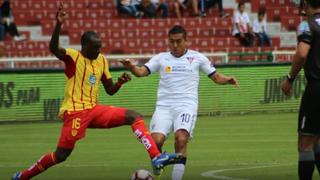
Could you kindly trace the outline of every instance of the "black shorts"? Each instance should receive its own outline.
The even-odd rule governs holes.
[[[320,135],[320,83],[308,83],[305,90],[304,94],[302,98],[300,107],[298,125],[298,132],[305,135]]]

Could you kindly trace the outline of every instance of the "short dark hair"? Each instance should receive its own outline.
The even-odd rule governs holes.
[[[259,8],[258,11],[258,15],[265,15],[266,11],[266,7],[263,6]]]
[[[246,5],[245,4],[245,2],[244,1],[240,1],[238,5],[238,9],[242,6]]]
[[[304,4],[305,3],[309,5],[313,8],[316,9],[316,8],[320,8],[320,0],[304,0]]]
[[[179,25],[176,25],[169,30],[169,34],[168,35],[174,34],[178,34],[182,33],[184,38],[186,39],[187,33],[187,32],[184,27],[183,27]]]
[[[96,32],[92,31],[88,31],[84,32],[81,38],[81,45],[84,45],[88,43],[93,37],[95,38],[99,38],[98,34]]]

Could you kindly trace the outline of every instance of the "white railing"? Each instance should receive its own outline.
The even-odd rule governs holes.
[[[274,62],[278,62],[282,60],[283,58],[284,60],[285,61],[291,61],[293,58],[294,53],[295,55],[295,51],[274,51],[272,52],[273,56],[273,60]]]
[[[0,58],[0,64],[4,64],[5,65],[1,67],[8,68],[16,68],[16,63],[23,62],[54,62],[59,60],[55,57],[25,57],[23,58]],[[118,61],[118,60],[123,59],[133,59],[138,64],[140,60],[144,60],[139,63],[144,62],[154,56],[154,54],[145,54],[143,55],[106,55],[107,59],[115,66],[120,65]],[[229,63],[229,57],[228,53],[222,52],[218,52],[220,53],[202,53],[206,56],[213,62],[216,64],[225,64]],[[274,51],[272,52],[273,58],[273,62],[276,62],[291,61],[292,58],[295,52],[293,51]]]

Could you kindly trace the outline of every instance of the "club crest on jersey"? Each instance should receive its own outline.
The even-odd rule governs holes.
[[[166,74],[167,73],[171,73],[172,70],[170,66],[166,66],[165,69]]]
[[[71,134],[74,138],[76,135],[77,137],[78,131],[73,129],[71,132]]]
[[[89,77],[89,82],[91,86],[95,85],[96,83],[96,76],[93,74],[92,73]]]
[[[191,63],[192,65],[193,60],[194,62],[194,57],[187,57],[187,59],[190,65]]]

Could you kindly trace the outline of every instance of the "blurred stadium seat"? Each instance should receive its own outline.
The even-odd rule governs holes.
[[[222,19],[218,17],[217,10],[211,9],[209,11],[207,17],[201,18],[186,17],[181,19],[172,18],[162,19],[142,19],[124,18],[117,13],[114,1],[108,0],[71,0],[63,2],[68,14],[68,18],[63,27],[62,35],[66,36],[68,39],[66,46],[71,45],[79,45],[82,32],[89,30],[95,30],[100,34],[104,45],[103,50],[105,53],[142,54],[156,53],[162,51],[167,50],[167,43],[166,39],[168,31],[172,26],[178,24],[186,27],[191,48],[205,52],[261,52],[292,48],[281,41],[281,37],[279,31],[285,32],[294,31],[301,20],[298,9],[294,6],[290,0],[249,0],[252,13],[256,13],[259,8],[263,6],[267,7],[268,22],[281,23],[282,28],[272,32],[272,41],[273,47],[259,48],[261,47],[249,48],[242,47],[237,39],[231,36],[232,26],[232,16],[234,10],[237,7],[236,0],[228,0],[234,2],[234,8],[227,7],[225,11],[232,15],[227,18]],[[36,26],[41,27],[41,33],[39,34],[29,31],[22,31],[22,34],[26,35],[29,40],[22,42],[14,42],[6,36],[4,54],[5,57],[38,57],[51,55],[48,49],[49,40],[55,24],[55,15],[58,4],[56,1],[36,0],[25,0],[23,1],[12,1],[12,5],[16,21],[19,26],[28,27]],[[47,66],[47,64],[41,64],[31,66]],[[22,63],[21,67],[26,64]]]

